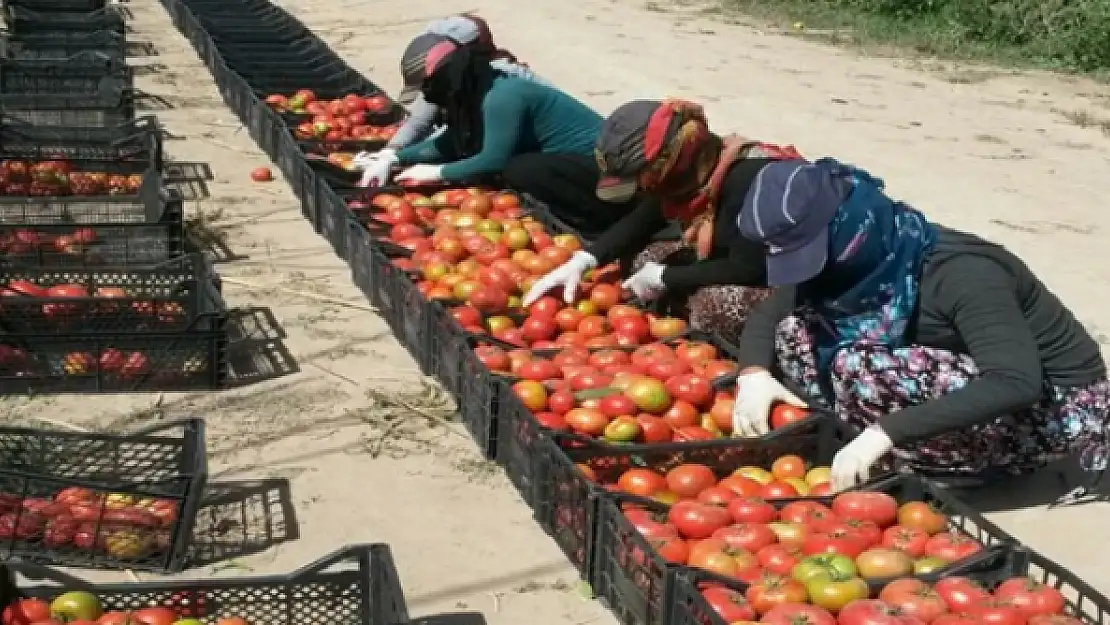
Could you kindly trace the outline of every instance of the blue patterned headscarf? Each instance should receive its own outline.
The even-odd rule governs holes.
[[[818,277],[799,287],[799,302],[816,312],[816,336],[818,364],[822,373],[827,376],[835,353],[847,347],[862,344],[880,344],[895,348],[903,346],[905,333],[916,310],[922,263],[936,242],[937,230],[921,213],[903,203],[891,200],[883,191],[883,182],[864,171],[829,159],[822,161],[838,168],[852,181],[853,190],[838,210],[829,228],[829,251],[827,264]]]

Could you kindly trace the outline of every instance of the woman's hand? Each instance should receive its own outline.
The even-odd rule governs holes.
[[[801,408],[806,408],[807,404],[792,393],[773,377],[768,370],[761,368],[750,368],[745,370],[737,377],[736,394],[732,417],[733,426],[732,437],[746,437],[751,438],[763,436],[770,431],[770,414],[772,406],[777,402],[783,402]]]
[[[831,469],[832,489],[837,492],[850,488],[868,480],[871,467],[883,456],[892,451],[894,444],[879,425],[873,425],[867,428],[834,456]]]
[[[359,182],[359,187],[365,188],[383,186],[389,182],[391,169],[398,161],[395,151],[387,148],[374,153],[360,153],[353,159],[353,164],[364,172]]]
[[[443,166],[436,164],[417,164],[402,171],[396,177],[397,181],[412,185],[435,184],[443,181],[442,176],[442,172]]]
[[[663,264],[648,261],[639,271],[623,282],[622,287],[631,291],[642,302],[648,302],[656,300],[665,293],[666,287],[663,281],[663,274],[666,268]]]
[[[574,253],[571,258],[562,265],[539,279],[528,292],[522,301],[522,306],[529,306],[552,289],[560,286],[564,286],[564,301],[569,304],[573,303],[583,274],[587,271],[597,266],[597,259],[587,252],[579,250]]]

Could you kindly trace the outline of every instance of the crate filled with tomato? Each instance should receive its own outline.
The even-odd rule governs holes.
[[[29,428],[0,427],[0,559],[18,558],[24,562],[100,568],[131,568],[163,572],[180,571],[184,566],[194,521],[207,478],[203,420],[189,419],[125,434],[95,434],[51,431]]]
[[[735,498],[720,490],[713,491],[717,504],[690,498],[669,504],[638,496],[613,494],[599,502],[592,581],[595,589],[617,612],[635,615],[636,622],[659,623],[668,613],[676,576],[686,566],[774,592],[790,591],[792,598],[826,607],[835,604],[836,594],[826,594],[826,585],[815,585],[810,575],[825,571],[840,589],[860,591],[880,582],[899,577],[930,573],[987,556],[991,547],[1017,544],[1013,538],[932,483],[908,474],[896,474],[872,481],[859,489],[829,497],[774,499],[744,496]]]
[[[60,622],[76,625],[372,625],[385,625],[410,622],[404,596],[390,550],[386,545],[357,545],[343,548],[293,572],[279,575],[124,583],[92,583],[46,567],[17,563],[0,568],[0,625],[53,625]]]
[[[302,89],[290,94],[270,94],[264,98],[265,104],[282,118],[299,144],[305,151],[321,155],[340,164],[349,165],[354,155],[361,151],[382,147],[397,132],[399,118],[396,106],[387,96],[380,94],[366,96],[353,93],[334,98],[318,96],[312,89]]]
[[[820,417],[794,424],[762,439],[733,439],[725,443],[692,442],[679,445],[640,445],[615,447],[594,442],[586,443],[557,433],[535,444],[535,518],[585,576],[589,575],[594,536],[596,531],[598,498],[607,493],[614,492],[651,498],[667,504],[690,499],[724,506],[736,499],[765,501],[786,497],[827,494],[829,476],[828,461],[847,439],[847,430],[832,418]]]
[[[160,178],[160,173],[147,162],[78,160],[67,160],[59,158],[51,160],[36,160],[6,159],[0,160],[0,195],[6,198],[27,197],[51,197],[136,196],[147,177]],[[12,200],[5,200],[5,205]],[[7,211],[0,209],[0,214]]]
[[[0,308],[4,316],[0,324],[8,335],[65,334],[94,334],[171,333],[191,331],[212,331],[222,326],[227,311],[221,299],[213,293],[214,273],[207,258],[193,253],[151,268],[127,267],[99,267],[95,269],[0,268]]]
[[[1099,624],[1110,610],[1110,601],[1060,565],[1024,547],[998,547],[974,562],[915,577],[903,577],[869,586],[866,595],[858,583],[842,584],[833,571],[819,571],[811,577],[814,590],[836,602],[830,607],[822,607],[809,600],[800,600],[802,593],[783,584],[773,589],[763,585],[722,579],[702,572],[691,572],[678,576],[671,621],[672,625],[732,625],[749,622],[777,625],[804,623],[812,625],[1081,625]]]

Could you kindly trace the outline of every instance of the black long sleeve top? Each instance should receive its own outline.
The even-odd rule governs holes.
[[[883,416],[878,423],[896,445],[927,439],[943,433],[987,422],[992,418],[1026,409],[1042,399],[1046,380],[1051,385],[1068,388],[1086,385],[1106,376],[1106,367],[1097,343],[1058,298],[1013,253],[970,234],[941,227],[936,246],[925,261],[922,273],[918,310],[906,342],[971,355],[981,375],[960,390],[928,402]],[[795,309],[795,288],[780,288],[751,313],[739,345],[740,365],[770,368],[774,360],[774,335],[777,324]]]

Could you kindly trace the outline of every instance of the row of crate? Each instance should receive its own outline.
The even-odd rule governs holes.
[[[204,255],[186,245],[184,196],[176,185],[196,174],[186,165],[166,162],[162,130],[155,116],[135,117],[134,70],[127,64],[128,44],[121,10],[104,6],[90,13],[75,4],[66,12],[39,2],[32,6],[5,4],[7,27],[0,67],[0,283],[3,287],[4,344],[0,344],[0,394],[217,389],[227,380],[227,309],[221,296],[219,278]],[[82,101],[81,108],[69,108],[72,101]]]
[[[424,371],[437,377],[457,398],[464,423],[487,455],[501,464],[539,522],[623,623],[642,625],[727,625],[702,593],[708,582],[743,591],[751,583],[725,579],[665,559],[625,513],[636,508],[663,515],[669,507],[657,501],[613,494],[613,486],[623,472],[633,468],[665,472],[679,464],[697,463],[712,467],[719,478],[742,466],[767,466],[777,455],[800,454],[812,463],[826,463],[847,438],[844,428],[833,418],[820,414],[758,441],[721,440],[650,445],[616,445],[547,431],[514,392],[512,378],[486,370],[473,349],[490,341],[460,328],[446,303],[425,298],[402,262],[405,252],[378,235],[367,209],[381,193],[403,195],[413,189],[360,190],[356,187],[357,174],[345,166],[345,159],[355,152],[380,146],[388,131],[373,139],[329,134],[330,105],[356,95],[364,99],[383,97],[377,88],[348,67],[296,19],[263,0],[251,0],[234,5],[208,0],[164,0],[176,22],[212,71],[226,99],[259,144],[281,168],[301,200],[304,216],[351,266],[353,278]],[[989,585],[1010,577],[1029,575],[1067,592],[1070,612],[1089,623],[1102,622],[1110,604],[1102,595],[1058,565],[1029,550],[928,479],[894,473],[866,484],[865,490],[886,492],[902,503],[925,501],[947,516],[947,531],[976,542],[981,549],[975,556],[959,560],[938,575],[967,575]],[[382,125],[393,124],[397,112],[375,103]],[[533,206],[533,216],[553,229],[558,223]],[[729,347],[713,337],[685,337],[715,344],[724,353]]]
[[[0,261],[5,339],[0,346],[0,394],[34,391],[102,391],[219,388],[226,378],[226,314],[216,273],[186,237],[182,194],[171,185],[190,178],[182,166],[164,161],[161,130],[155,117],[134,118],[133,74],[124,59],[150,49],[126,40],[122,11],[99,0],[18,0],[3,7],[9,29],[0,60],[0,179]],[[0,601],[6,622],[22,622],[51,601],[74,591],[90,591],[104,612],[168,609],[179,618],[241,618],[251,623],[304,624],[347,622],[363,625],[408,622],[407,608],[390,552],[386,545],[356,545],[340,549],[290,574],[238,579],[94,584],[49,566],[56,565],[176,572],[187,566],[195,521],[206,492],[207,464],[203,421],[194,419],[122,435],[51,432],[28,428],[0,428],[0,560]],[[29,196],[22,182],[53,185]]]

